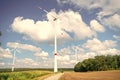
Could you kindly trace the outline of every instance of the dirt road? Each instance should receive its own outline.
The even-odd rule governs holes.
[[[106,71],[92,72],[81,72],[83,73],[77,72],[68,72],[64,73],[60,79],[58,80],[120,80],[120,70],[116,71]]]
[[[43,80],[59,80],[59,78],[64,74],[62,73],[57,73],[59,74],[55,74]]]

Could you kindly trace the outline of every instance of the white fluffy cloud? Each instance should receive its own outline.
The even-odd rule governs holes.
[[[103,26],[97,21],[95,20],[91,20],[90,25],[92,29],[98,32],[104,32],[105,30]]]
[[[64,62],[69,61],[70,61],[70,56],[68,55],[64,55],[62,56],[57,56],[59,61],[66,61]]]
[[[109,48],[111,49],[103,50],[99,51],[99,54],[97,55],[120,55],[120,50],[119,50],[115,48]]]
[[[77,6],[75,7],[80,7],[88,9],[99,8],[103,8],[105,10],[111,10],[120,8],[120,4],[119,6],[120,1],[118,0],[83,0],[85,1],[81,0],[58,0],[56,1],[60,4],[69,4]],[[114,5],[114,6],[113,7],[113,5]]]
[[[116,14],[114,14],[114,15],[107,18],[104,18],[103,20],[104,24],[108,26],[113,29],[118,30],[119,29],[120,31],[120,15]]]
[[[113,36],[116,40],[120,40],[120,36],[114,35]]]
[[[0,65],[3,66],[6,64],[4,62],[0,62]]]
[[[81,7],[86,9],[97,8],[102,6],[106,1],[102,0],[83,0],[85,1],[81,0],[58,0],[56,1],[60,4],[68,4],[66,3],[71,4],[77,7]]]
[[[91,37],[95,34],[86,23],[84,23],[82,19],[80,14],[76,12],[71,11],[73,10],[69,10],[64,12],[62,11],[61,11],[57,14],[53,11],[49,12],[47,15],[48,21],[40,21],[34,22],[34,20],[30,19],[25,19],[22,17],[16,17],[13,22],[11,26],[13,30],[14,31],[25,35],[30,38],[39,42],[43,42],[50,41],[54,39],[54,34],[56,30],[58,39],[63,39],[64,37],[64,40],[71,40],[73,38],[79,39],[83,39],[87,37]],[[51,21],[54,19],[50,16],[52,15],[56,15],[58,18],[59,19],[55,22],[56,21]],[[74,37],[71,37],[71,35],[69,33],[73,34]],[[55,31],[55,27],[57,27],[56,29]],[[61,33],[63,34],[61,37]]]
[[[59,55],[71,54],[71,51],[69,47],[68,48],[64,48],[58,51]]]
[[[101,8],[105,11],[114,11],[119,10],[120,6],[119,4],[120,2],[119,0],[83,0],[85,1],[81,0],[58,0],[56,1],[60,4],[70,4],[75,6],[79,8],[92,9],[97,8]]]
[[[19,59],[17,59],[15,63],[15,67],[20,68],[18,67],[22,68],[20,67],[25,68],[34,68],[35,66],[35,68],[39,66],[39,64],[32,59],[30,58],[26,58],[22,59],[17,60]],[[23,66],[23,64],[24,64],[24,65]],[[21,65],[22,65],[22,66],[21,67]]]
[[[71,11],[73,10],[69,10],[65,12],[60,12],[59,15],[61,21],[60,22],[61,25],[60,25],[63,30],[67,32],[73,33],[74,34],[74,38],[81,39],[83,39],[87,37],[93,37],[91,36],[95,35],[88,25],[84,22],[83,22],[82,18],[80,14],[76,12]]]
[[[9,49],[8,48],[6,49],[2,49],[4,48],[0,47],[0,58],[12,58],[12,55]]]
[[[56,1],[60,4],[68,4],[73,5],[78,8],[83,9],[81,8],[89,10],[97,9],[97,8],[101,9],[97,14],[98,20],[100,20],[102,24],[106,25],[107,23],[107,25],[112,27],[112,29],[120,28],[119,24],[120,22],[120,16],[119,18],[120,14],[120,4],[119,6],[120,0],[58,0]]]
[[[47,59],[49,56],[49,54],[47,52],[43,51],[42,52],[38,52],[34,54],[35,57],[39,57],[43,59]]]
[[[15,42],[9,42],[8,41],[7,46],[13,48],[17,48],[25,50],[27,50],[35,52],[40,52],[41,50],[42,49],[35,46],[27,44],[23,44]]]
[[[102,42],[99,40],[95,38],[93,40],[89,40],[81,46],[84,46],[82,47],[89,49],[91,51],[97,51],[104,50],[115,47],[117,45],[116,42],[117,41],[108,40],[104,40],[106,41]]]
[[[23,19],[23,17],[16,17],[14,20],[13,24],[12,25],[12,29],[17,32],[23,34],[24,34],[29,37],[37,41],[43,41],[49,39],[51,39],[54,33],[54,29],[50,22],[46,21],[37,21],[35,24],[34,20],[30,19]]]

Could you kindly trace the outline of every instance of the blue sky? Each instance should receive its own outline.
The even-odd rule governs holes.
[[[2,44],[0,48],[0,67],[11,67],[13,55],[13,50],[16,46],[17,47],[16,58],[15,67],[49,67],[52,68],[53,66],[53,62],[54,58],[53,55],[54,51],[54,47],[53,43],[54,39],[55,27],[57,27],[56,32],[57,32],[58,44],[58,67],[73,67],[77,61],[81,61],[85,59],[93,57],[99,55],[113,55],[117,54],[120,55],[120,24],[119,26],[120,20],[120,4],[119,6],[120,1],[118,0],[18,0],[0,0],[0,31],[2,31],[2,36],[0,37],[0,41]],[[47,13],[37,7],[42,7],[42,9],[44,9],[48,11],[48,13]],[[53,21],[53,17],[51,16],[57,17],[57,21]],[[78,60],[76,60],[76,55],[77,57],[76,53],[78,54]],[[24,66],[21,66],[21,64],[24,64]]]

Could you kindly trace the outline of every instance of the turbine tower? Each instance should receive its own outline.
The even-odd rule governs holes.
[[[57,33],[56,29],[57,31],[56,26],[55,24],[55,28],[54,39],[54,72],[58,72],[57,61]],[[41,8],[41,7],[37,7],[46,13],[48,14],[48,11],[44,9]],[[51,15],[52,18],[53,16],[53,21],[57,21],[57,18],[55,16]],[[56,22],[55,23],[56,25]]]

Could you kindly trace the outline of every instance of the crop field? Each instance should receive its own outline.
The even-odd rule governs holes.
[[[0,80],[34,80],[38,77],[40,77],[50,74],[54,73],[50,71],[45,71],[41,70],[43,71],[39,70],[32,70],[30,71],[26,71],[12,72],[4,72],[0,73]]]
[[[30,68],[15,68],[15,71],[13,72],[12,73],[10,68],[3,68],[5,69],[0,69],[0,80],[42,80],[47,77],[51,76],[53,73],[53,69],[49,68],[51,69],[47,69],[45,68],[46,69],[42,68],[32,68],[34,69]],[[65,68],[63,69],[59,69],[59,72],[68,71],[73,71],[73,69],[69,68]]]
[[[64,73],[64,75],[58,80],[120,80],[120,70],[116,70],[114,71],[100,71],[96,72],[98,71],[94,72],[68,72]]]

